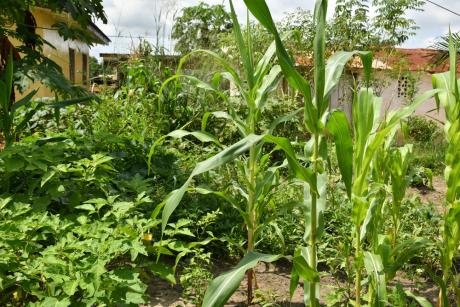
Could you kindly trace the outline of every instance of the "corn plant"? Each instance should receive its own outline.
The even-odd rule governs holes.
[[[212,193],[223,198],[239,211],[245,223],[247,232],[246,254],[236,268],[214,280],[210,285],[204,297],[203,306],[222,306],[237,288],[246,273],[248,281],[248,303],[252,302],[254,278],[253,267],[260,261],[270,262],[279,259],[280,255],[263,255],[255,252],[257,237],[264,226],[264,217],[267,212],[266,208],[273,205],[271,199],[274,189],[278,186],[279,180],[278,169],[289,164],[295,176],[313,184],[314,180],[311,170],[301,165],[298,161],[291,144],[287,139],[273,136],[272,133],[277,125],[295,116],[298,112],[276,119],[267,131],[262,131],[259,124],[261,115],[271,93],[276,89],[281,78],[281,69],[279,65],[271,65],[277,47],[274,42],[257,64],[253,59],[251,37],[249,32],[245,38],[241,31],[231,0],[230,2],[231,14],[234,24],[235,38],[243,64],[243,72],[242,76],[223,58],[211,51],[197,50],[181,59],[176,75],[166,80],[160,90],[160,99],[162,90],[168,83],[181,78],[185,78],[197,87],[214,93],[228,105],[228,112],[221,111],[204,114],[202,131],[191,132],[183,130],[175,130],[155,143],[150,152],[149,159],[149,166],[157,143],[167,137],[182,138],[190,135],[204,142],[213,143],[223,148],[216,138],[205,131],[209,115],[230,120],[238,129],[242,139],[229,147],[224,147],[222,151],[205,161],[198,163],[188,179],[180,188],[170,193],[163,204],[162,220],[163,232],[171,215],[178,205],[195,177],[231,162],[235,162],[244,173],[244,183],[235,189],[241,192],[245,202],[242,206],[234,197],[223,191],[211,191],[201,187],[194,189],[198,193]],[[203,53],[216,60],[226,71],[214,74],[211,83],[207,83],[193,76],[182,74],[182,66],[189,57],[197,53]],[[221,78],[227,79],[236,86],[247,110],[247,118],[240,118],[232,107],[232,101],[227,93],[219,88]],[[275,149],[285,152],[288,162],[275,165],[269,165],[271,152],[264,151],[264,146],[267,142],[275,144]]]
[[[441,262],[443,273],[442,279],[439,282],[441,288],[438,302],[438,306],[449,306],[448,295],[448,290],[450,282],[455,291],[456,297],[456,305],[460,306],[460,290],[452,270],[454,256],[458,253],[460,238],[460,134],[460,97],[459,82],[456,75],[457,71],[457,46],[451,37],[449,42],[450,62],[450,71],[448,72],[433,75],[433,87],[443,91],[435,96],[438,106],[442,106],[445,110],[446,118],[444,129],[446,139],[448,142],[448,148],[446,153],[445,162],[446,166],[444,174],[447,185],[443,231],[443,241],[440,247],[441,253]]]
[[[348,171],[354,175],[346,178],[352,186],[352,192],[351,199],[353,204],[352,219],[355,226],[354,236],[355,242],[355,292],[356,306],[361,306],[361,288],[363,263],[366,268],[374,285],[370,300],[382,305],[386,298],[386,284],[384,272],[385,268],[381,253],[376,255],[376,249],[373,253],[362,250],[363,240],[366,237],[377,212],[376,207],[381,205],[382,200],[381,193],[382,185],[369,182],[373,164],[377,164],[381,156],[376,154],[384,145],[389,143],[399,126],[401,121],[411,115],[416,108],[423,102],[434,95],[438,91],[430,91],[416,98],[412,104],[388,114],[384,119],[380,121],[381,98],[375,96],[371,88],[363,88],[355,96],[353,104],[353,139],[349,129],[339,130],[334,122],[345,122],[346,118],[343,113],[337,112],[331,117],[330,125],[334,139],[341,138],[342,142],[336,142],[336,145],[347,144],[347,146],[337,147],[338,159],[346,160]],[[404,186],[393,190],[393,198],[397,203],[393,205],[391,211],[395,214],[399,210],[400,200],[404,195]],[[391,172],[395,184],[404,180],[403,170],[397,171],[396,169]],[[382,242],[370,242],[376,247],[380,247]],[[376,234],[371,236],[374,241],[380,239]],[[389,265],[391,263],[385,259]]]
[[[313,175],[313,182],[304,181],[304,201],[306,229],[303,243],[299,247],[294,256],[294,266],[291,285],[291,295],[300,278],[304,279],[305,302],[311,306],[319,306],[319,279],[312,278],[312,272],[317,273],[317,245],[324,227],[323,213],[326,201],[326,181],[325,164],[327,157],[326,127],[329,110],[329,97],[339,80],[346,64],[354,55],[359,54],[365,67],[366,77],[370,76],[372,57],[370,53],[357,51],[349,52],[336,52],[326,63],[325,54],[325,29],[326,25],[327,1],[323,0],[317,1],[315,7],[315,18],[316,33],[314,43],[314,96],[311,90],[309,81],[304,78],[297,71],[284,46],[268,8],[264,0],[245,0],[246,5],[252,13],[259,21],[275,38],[278,59],[284,75],[292,87],[302,94],[304,102],[304,125],[307,132],[312,136],[308,143],[305,157],[310,163],[310,169]],[[345,179],[348,194],[351,194],[351,173],[348,169],[349,162],[340,158],[339,166]],[[337,121],[336,132],[341,133],[347,126],[347,121]],[[335,145],[341,147],[342,139],[337,136]],[[342,145],[349,147],[351,143]]]
[[[392,247],[395,248],[398,241],[398,235],[401,225],[401,205],[406,193],[406,191],[408,184],[407,174],[412,153],[412,144],[408,144],[404,146],[391,151],[390,156],[389,171],[391,179],[392,201],[390,210],[392,219],[392,231],[391,235],[392,241]]]

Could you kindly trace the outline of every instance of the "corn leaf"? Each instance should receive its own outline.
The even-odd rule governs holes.
[[[336,154],[338,162],[339,169],[341,173],[349,198],[351,199],[352,180],[353,170],[353,143],[350,129],[347,118],[344,112],[340,111],[334,111],[330,116],[327,123],[327,128],[333,137],[336,150]]]
[[[413,299],[422,307],[431,307],[433,306],[426,298],[419,296],[416,295],[410,291],[407,290],[403,293],[405,293],[405,295]]]
[[[325,86],[324,96],[326,100],[330,95],[339,82],[345,66],[355,55],[359,55],[362,61],[366,80],[370,80],[370,75],[372,68],[372,53],[364,51],[351,51],[349,52],[343,51],[336,53],[328,59],[326,69]]]
[[[374,290],[374,298],[370,298],[375,302],[371,306],[386,306],[385,302],[386,302],[387,298],[386,285],[385,275],[381,257],[378,255],[368,252],[364,252],[364,262],[366,269],[368,273],[371,277]]]
[[[282,257],[279,255],[270,255],[257,253],[253,252],[254,253],[248,253],[238,264],[235,268],[213,280],[210,284],[205,294],[202,307],[215,307],[224,306],[224,305],[239,286],[245,275],[245,272],[250,269],[255,267],[260,262],[274,262]]]
[[[252,54],[248,51],[249,46],[246,46],[241,30],[239,22],[235,12],[232,0],[230,0],[230,15],[232,19],[233,25],[233,31],[235,35],[236,40],[238,49],[239,49],[240,55],[243,61],[243,65],[245,69],[247,81],[250,88],[254,87],[254,71],[252,61]]]
[[[318,194],[317,186],[316,181],[316,177],[312,170],[301,165],[298,160],[294,151],[291,144],[287,138],[280,137],[276,137],[271,135],[267,135],[264,137],[264,141],[277,145],[277,148],[281,150],[285,153],[290,168],[296,178],[305,182],[309,184],[314,193]]]
[[[179,204],[192,181],[195,176],[199,175],[221,166],[235,159],[248,150],[252,146],[263,140],[263,136],[251,134],[245,138],[225,149],[216,155],[202,162],[198,163],[185,183],[180,188],[173,191],[169,194],[165,202],[162,214],[162,233],[163,233],[170,217]]]
[[[325,84],[325,66],[325,34],[326,22],[327,4],[327,0],[317,1],[315,7],[314,14],[314,18],[315,22],[316,32],[313,44],[314,46],[314,82],[315,88],[316,106],[319,112],[318,117],[319,119],[329,105],[327,100],[324,100]]]
[[[278,61],[285,77],[291,86],[301,92],[304,98],[307,128],[312,132],[317,130],[317,122],[318,118],[316,108],[313,104],[310,85],[295,68],[294,62],[287,52],[283,44],[265,0],[244,0],[245,4],[254,16],[275,38]]]

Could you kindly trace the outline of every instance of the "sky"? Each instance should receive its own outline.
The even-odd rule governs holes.
[[[154,44],[159,36],[159,42],[165,46],[167,50],[173,50],[173,42],[163,36],[169,37],[174,15],[180,13],[181,8],[198,4],[200,0],[103,0],[105,9],[108,19],[108,23],[96,22],[103,32],[111,38],[112,43],[106,46],[98,45],[91,48],[91,55],[98,57],[99,53],[128,53],[133,45],[138,45],[140,35]],[[438,37],[448,32],[449,25],[453,31],[460,31],[460,16],[448,12],[428,2],[424,6],[424,12],[409,12],[408,17],[413,18],[419,27],[417,35],[409,39],[402,47],[409,48],[421,48],[428,47]],[[312,11],[315,0],[266,0],[276,22],[281,19],[285,13],[300,8]],[[431,0],[435,2],[460,14],[460,0]],[[246,10],[242,0],[234,0],[236,10],[240,20],[245,20]],[[226,0],[207,0],[208,4],[223,4],[228,5]],[[329,16],[332,16],[335,0],[329,0]]]

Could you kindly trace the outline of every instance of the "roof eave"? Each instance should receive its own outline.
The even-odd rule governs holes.
[[[94,35],[95,39],[94,43],[105,45],[107,45],[112,42],[111,41],[109,37],[95,24],[93,23],[91,23],[88,28],[90,32]]]

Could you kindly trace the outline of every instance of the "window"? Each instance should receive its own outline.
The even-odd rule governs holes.
[[[75,50],[70,48],[69,49],[69,80],[73,83],[75,83]]]
[[[398,81],[398,98],[410,98],[410,97],[412,94],[414,85],[410,78],[407,76],[402,76]]]
[[[82,54],[82,77],[83,85],[87,85],[88,83],[88,55],[86,54]]]

